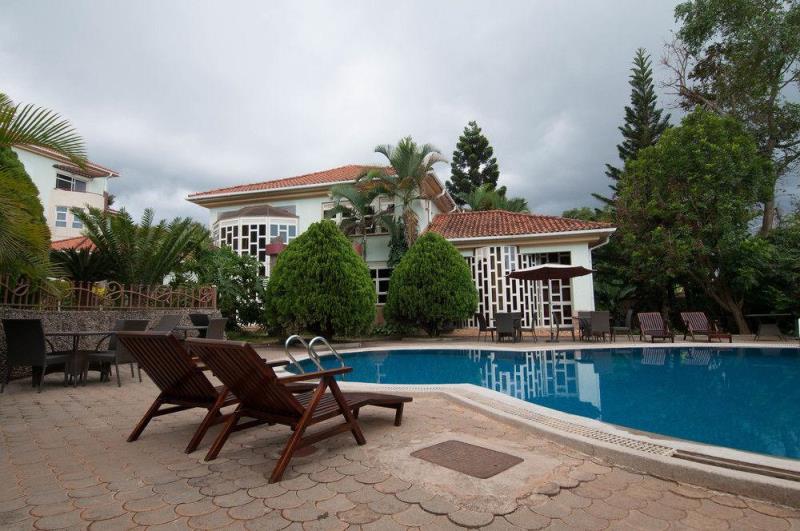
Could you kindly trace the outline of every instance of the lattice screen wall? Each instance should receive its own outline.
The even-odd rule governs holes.
[[[494,246],[475,249],[473,255],[465,258],[470,267],[479,297],[479,306],[478,311],[486,316],[490,323],[494,321],[495,314],[505,312],[522,312],[522,327],[531,327],[532,309],[536,312],[536,327],[546,327],[550,325],[551,311],[548,303],[551,290],[553,295],[552,301],[554,324],[572,324],[572,314],[571,289],[569,282],[563,283],[557,280],[548,283],[536,282],[525,282],[507,278],[506,273],[516,270],[546,263],[570,263],[570,253],[553,253],[519,254],[517,246]],[[471,327],[478,326],[474,317],[466,324]]]

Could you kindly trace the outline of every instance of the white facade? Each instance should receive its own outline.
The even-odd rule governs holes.
[[[544,263],[559,263],[592,267],[591,248],[605,243],[614,229],[607,227],[585,229],[585,222],[525,214],[499,213],[503,215],[520,216],[551,228],[528,233],[518,231],[507,236],[497,235],[497,225],[483,231],[481,217],[469,227],[469,237],[450,237],[447,230],[441,231],[441,220],[453,220],[460,216],[479,216],[483,213],[453,213],[454,204],[437,179],[431,186],[433,199],[418,200],[413,207],[419,221],[419,234],[427,229],[438,230],[456,246],[470,266],[479,294],[479,311],[492,321],[497,312],[522,312],[524,326],[548,327],[551,322],[556,325],[570,325],[576,312],[594,310],[593,282],[591,274],[568,282],[528,283],[506,278],[507,272]],[[262,274],[269,276],[270,264],[275,258],[266,249],[278,236],[282,243],[288,243],[313,223],[327,218],[326,214],[335,204],[329,188],[344,181],[315,185],[294,185],[309,176],[286,179],[195,194],[188,199],[209,209],[209,224],[216,243],[230,246],[238,253],[256,256],[262,264]],[[366,260],[376,287],[379,305],[385,302],[391,271],[387,266],[390,237],[386,234],[377,233],[366,236]],[[391,198],[378,198],[375,211],[384,211]],[[252,217],[253,211],[259,211],[263,215]],[[361,237],[353,241],[361,245]],[[469,326],[478,324],[470,320]]]
[[[72,214],[71,209],[92,207],[100,209],[106,208],[109,178],[118,175],[109,169],[105,176],[89,177],[86,173],[103,174],[99,166],[93,165],[85,171],[75,167],[70,171],[71,164],[65,164],[64,158],[46,155],[43,151],[34,151],[18,147],[13,149],[37,188],[51,235],[52,241],[80,236],[83,226]]]

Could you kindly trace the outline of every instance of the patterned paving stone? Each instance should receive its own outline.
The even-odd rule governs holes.
[[[265,505],[273,509],[281,510],[284,509],[288,509],[298,507],[306,502],[299,497],[295,491],[289,491],[277,497],[265,498],[264,501]]]
[[[229,494],[213,497],[213,503],[219,507],[228,508],[244,505],[252,501],[253,499],[244,488]]]
[[[273,511],[261,517],[245,522],[245,526],[248,530],[257,531],[278,531],[286,528],[293,523],[292,522],[283,518],[279,511]]]
[[[100,504],[84,509],[81,513],[81,518],[84,520],[89,522],[107,520],[120,516],[129,512],[123,507],[123,503],[115,502]]]
[[[531,511],[528,507],[520,507],[515,511],[503,517],[506,521],[515,526],[522,529],[541,529],[549,525],[551,520],[550,518]],[[497,517],[495,521],[500,520]]]
[[[438,495],[421,502],[420,505],[423,510],[436,515],[446,515],[459,509],[458,507],[449,501]]]
[[[494,515],[490,513],[462,509],[448,514],[448,518],[457,525],[469,528],[476,528],[488,525],[493,521]]]
[[[273,510],[266,506],[261,499],[256,499],[248,503],[228,509],[228,515],[235,520],[251,520],[263,516]]]
[[[335,468],[327,468],[320,471],[310,473],[309,477],[312,481],[326,483],[334,482],[339,480],[343,478],[344,474],[339,473]]]
[[[251,497],[256,498],[270,498],[279,496],[284,494],[288,491],[284,487],[279,484],[267,484],[260,487],[248,489],[248,493]]]
[[[561,518],[567,516],[572,512],[572,508],[556,500],[549,500],[541,504],[531,507],[532,511],[549,518]]]
[[[76,526],[80,526],[84,523],[82,521],[80,511],[76,510],[68,512],[40,518],[35,521],[35,525],[37,529],[46,530],[62,529]]]
[[[165,506],[158,509],[140,512],[137,512],[133,517],[134,522],[138,524],[147,526],[164,524],[176,520],[179,516],[171,506]]]
[[[379,520],[382,516],[381,514],[374,511],[365,504],[360,504],[349,510],[338,513],[338,517],[343,521],[352,524],[365,524]]]

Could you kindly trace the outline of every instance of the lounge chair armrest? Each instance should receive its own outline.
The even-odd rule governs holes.
[[[278,379],[279,382],[284,383],[288,383],[327,377],[332,377],[336,375],[348,373],[352,371],[352,367],[341,367],[339,368],[302,374]]]
[[[56,352],[56,349],[54,345],[51,341],[50,339],[45,337],[45,340],[47,344],[48,344],[50,348],[50,352]]]
[[[265,360],[266,365],[267,365],[271,367],[278,367],[287,365],[291,363],[291,361],[289,360],[283,360],[267,361]]]

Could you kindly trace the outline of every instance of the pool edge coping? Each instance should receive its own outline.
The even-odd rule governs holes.
[[[732,459],[759,466],[770,466],[800,472],[800,461],[678,439],[664,438],[645,432],[631,432],[618,426],[540,406],[496,391],[471,384],[413,385],[352,382],[343,381],[339,383],[343,389],[436,394],[498,420],[527,428],[546,438],[612,464],[634,469],[661,478],[699,486],[722,492],[754,498],[800,508],[800,482],[677,458],[673,454],[681,449],[715,457]],[[339,353],[358,353],[379,350],[412,350],[422,348],[442,350],[489,349],[517,351],[554,350],[560,348],[553,344],[520,346],[472,343],[433,346],[429,343],[413,345],[373,346],[343,349]],[[609,436],[611,440],[622,438],[671,450],[668,455],[640,450],[557,428],[514,412],[493,407],[497,403],[586,430],[596,430]],[[710,345],[731,348],[799,348],[784,344],[742,343],[713,343]],[[576,349],[625,347],[634,348],[653,347],[652,343],[578,345]],[[671,347],[708,347],[710,343],[692,343],[662,344]],[[564,345],[563,349],[575,349],[576,345]],[[300,362],[309,356],[295,356]],[[481,398],[493,403],[481,402]]]

